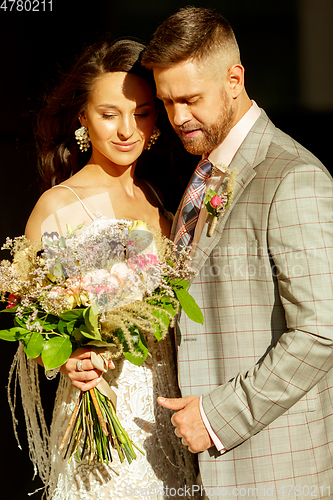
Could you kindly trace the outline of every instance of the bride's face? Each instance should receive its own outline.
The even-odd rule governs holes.
[[[108,73],[97,79],[90,96],[87,108],[80,118],[81,124],[88,128],[92,147],[92,161],[98,163],[105,160],[117,165],[124,166],[132,165],[137,159],[145,148],[150,137],[156,120],[155,96],[151,87],[144,79],[138,76],[124,72]]]

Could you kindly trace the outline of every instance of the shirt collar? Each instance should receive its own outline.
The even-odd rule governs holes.
[[[224,166],[229,166],[233,158],[247,135],[260,115],[261,114],[261,110],[256,103],[252,100],[252,106],[236,124],[229,133],[222,143],[215,149],[211,153],[208,158],[210,162],[218,168],[220,163]]]

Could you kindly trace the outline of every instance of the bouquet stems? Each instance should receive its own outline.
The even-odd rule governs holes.
[[[89,463],[95,460],[103,464],[112,462],[112,448],[116,448],[121,464],[126,458],[129,464],[136,458],[134,447],[143,454],[143,452],[133,444],[118,418],[113,403],[96,388],[84,392],[80,392],[77,402],[72,414],[64,436],[58,450],[63,449],[67,443],[63,458],[70,460],[75,453],[80,462],[86,454]]]

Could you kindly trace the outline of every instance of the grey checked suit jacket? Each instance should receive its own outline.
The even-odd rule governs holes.
[[[209,217],[206,222],[192,265],[198,272],[189,289],[203,311],[205,320],[203,326],[189,320],[184,313],[180,316],[177,335],[180,385],[183,395],[203,395],[203,406],[212,427],[228,451],[221,456],[214,448],[198,455],[203,484],[210,498],[232,497],[237,498],[289,498],[329,498],[333,493],[333,373],[333,259],[333,184],[329,173],[312,154],[274,126],[263,112],[242,144],[230,166],[239,170],[232,204],[219,221],[212,237],[208,237]]]

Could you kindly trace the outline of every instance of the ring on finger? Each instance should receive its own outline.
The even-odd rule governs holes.
[[[76,369],[77,367],[77,371],[81,372],[85,371],[82,367],[82,360],[78,360],[77,362]]]

